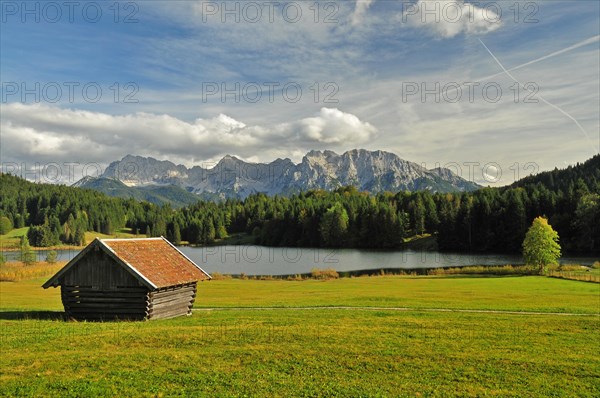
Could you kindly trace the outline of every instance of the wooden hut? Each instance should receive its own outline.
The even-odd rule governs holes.
[[[96,239],[86,247],[63,268],[43,285],[44,288],[60,286],[62,300],[67,316],[81,320],[98,320],[121,319],[140,320],[159,319],[191,314],[191,309],[196,297],[197,281],[206,280],[212,278],[208,274],[163,237],[158,238],[128,239]]]

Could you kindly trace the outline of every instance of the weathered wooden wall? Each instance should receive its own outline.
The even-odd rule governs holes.
[[[148,314],[148,291],[145,287],[131,288],[120,288],[108,290],[102,290],[86,287],[61,285],[61,294],[62,300],[67,316],[80,320],[112,320],[116,319],[127,320],[142,320],[147,318]]]
[[[149,293],[149,319],[160,319],[169,318],[182,315],[191,314],[196,295],[196,288],[197,282],[191,283],[179,286],[160,289]]]
[[[62,277],[62,284],[70,286],[83,286],[101,290],[107,290],[125,287],[142,287],[143,285],[130,273],[102,250],[92,250],[84,256],[66,273]]]

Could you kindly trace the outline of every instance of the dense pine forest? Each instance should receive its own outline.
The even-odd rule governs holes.
[[[95,231],[109,235],[126,226],[141,236],[165,236],[175,243],[187,241],[193,244],[209,244],[230,234],[244,232],[252,235],[256,244],[276,246],[346,247],[365,248],[400,248],[407,237],[426,234],[435,235],[440,250],[519,252],[526,230],[536,216],[546,216],[557,231],[564,251],[584,253],[600,253],[600,154],[583,163],[525,178],[508,187],[483,189],[470,193],[433,194],[429,192],[399,192],[374,195],[358,191],[353,187],[344,187],[333,192],[311,191],[288,197],[255,194],[244,200],[229,200],[221,202],[204,201],[179,209],[128,199],[112,198],[95,191],[58,185],[32,183],[10,175],[0,175],[0,233],[30,225],[28,236],[32,246],[49,246],[64,243],[85,244],[84,231]]]

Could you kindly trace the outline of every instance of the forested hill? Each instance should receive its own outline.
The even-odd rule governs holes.
[[[0,175],[0,215],[2,232],[13,226],[31,226],[29,235],[32,244],[45,246],[61,241],[81,243],[82,231],[95,231],[111,234],[119,228],[130,227],[134,231],[151,236],[163,235],[175,242],[208,243],[232,233],[245,232],[252,235],[256,243],[277,246],[318,246],[372,248],[399,248],[407,237],[429,233],[437,236],[438,246],[444,250],[489,251],[519,252],[526,230],[534,218],[541,215],[548,217],[551,225],[558,231],[564,252],[600,253],[600,178],[599,157],[594,157],[583,164],[527,178],[511,187],[485,188],[469,193],[431,193],[426,191],[373,194],[358,191],[353,187],[344,187],[331,192],[319,190],[309,191],[288,197],[253,194],[243,200],[231,199],[219,203],[204,201],[179,209],[129,199],[111,198],[94,191],[71,187],[31,183],[11,175]]]
[[[535,175],[526,177],[510,185],[510,188],[525,187],[540,184],[552,191],[561,191],[566,192],[572,189],[576,189],[577,181],[582,180],[589,189],[591,191],[598,193],[600,190],[599,183],[600,185],[600,153],[586,161],[582,164],[578,163],[574,166],[569,166],[564,169],[560,169],[556,168],[551,171],[542,172]]]
[[[34,183],[8,174],[0,174],[0,201],[1,233],[5,233],[8,229],[29,226],[41,226],[40,230],[47,235],[32,244],[50,246],[58,243],[59,239],[65,243],[82,243],[84,231],[112,232],[117,228],[122,226],[129,210],[139,208],[148,208],[150,204],[143,204],[132,199],[128,200],[113,198],[109,197],[102,193],[92,190],[70,187],[62,185]]]
[[[73,186],[90,189],[100,192],[112,197],[131,198],[152,203],[159,205],[168,204],[174,208],[178,208],[198,202],[202,198],[197,195],[187,191],[180,187],[173,185],[153,185],[134,187],[129,187],[119,180],[110,178],[98,178],[86,177]]]

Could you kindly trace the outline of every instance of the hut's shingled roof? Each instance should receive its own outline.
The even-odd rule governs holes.
[[[209,279],[208,275],[164,238],[152,238],[150,239],[102,239],[101,242],[107,247],[120,259],[136,270],[140,274],[158,288],[182,284],[200,280]]]
[[[44,288],[60,286],[62,276],[92,249],[102,249],[111,256],[119,263],[126,268],[144,285],[151,289],[158,289],[212,278],[209,275],[164,238],[121,239],[96,239],[84,249],[43,285]]]

